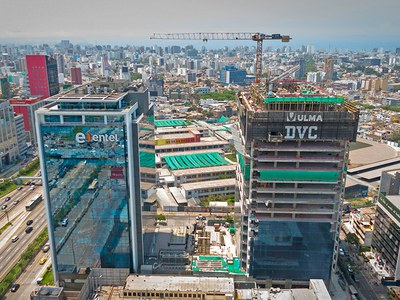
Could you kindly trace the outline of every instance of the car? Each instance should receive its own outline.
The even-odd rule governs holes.
[[[64,218],[61,223],[62,226],[65,227],[68,225],[68,218]]]
[[[347,266],[347,269],[349,273],[353,273],[354,272],[351,265],[349,263]]]
[[[7,209],[7,205],[2,205],[1,209],[3,210]]]
[[[15,292],[19,289],[20,285],[21,284],[13,284],[11,288],[11,292]]]
[[[343,249],[341,248],[339,248],[339,255],[341,256],[345,256],[345,253]]]
[[[5,198],[5,200],[6,202],[10,200],[11,200],[11,196],[10,198],[9,196]]]
[[[19,191],[23,189],[23,188],[24,187],[20,186],[16,189]]]
[[[33,224],[33,220],[29,220],[26,222],[26,226],[27,224],[28,226],[32,224]]]
[[[19,237],[18,236],[14,236],[12,239],[12,241],[14,244],[17,240],[18,242]]]
[[[48,252],[50,248],[50,243],[46,243],[43,247],[42,250],[44,253]]]
[[[30,191],[31,189],[31,191],[35,189],[35,186],[31,186],[29,189]]]
[[[45,258],[44,256],[41,260],[40,258],[39,264],[41,265],[45,264],[45,263],[47,260],[46,256]]]
[[[12,202],[13,205],[17,205],[19,202],[19,200],[15,200]]]
[[[33,227],[30,226],[26,228],[25,231],[27,234],[31,232],[32,232],[33,228]]]

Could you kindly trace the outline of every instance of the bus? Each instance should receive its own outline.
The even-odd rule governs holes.
[[[348,286],[350,294],[353,296],[357,296],[358,294],[358,293],[356,289],[353,285],[350,285]]]
[[[32,211],[40,202],[41,200],[42,202],[42,195],[40,194],[36,194],[29,202],[25,207],[26,209],[26,211]]]

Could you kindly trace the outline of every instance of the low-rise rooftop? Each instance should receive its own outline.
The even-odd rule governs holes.
[[[201,291],[207,293],[234,293],[234,282],[232,278],[220,277],[205,277],[183,276],[159,276],[129,275],[126,281],[125,290],[159,291],[181,291],[192,292]]]

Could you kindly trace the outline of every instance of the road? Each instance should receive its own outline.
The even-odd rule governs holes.
[[[8,292],[3,299],[12,300],[30,299],[30,295],[32,291],[38,287],[36,280],[44,274],[46,270],[47,266],[49,266],[51,262],[50,259],[50,251],[45,254],[41,251],[39,252],[34,261],[29,264],[26,270],[21,274],[16,283],[20,284],[20,288],[15,292],[8,291]],[[39,262],[42,257],[46,257],[47,261],[45,265],[40,265]]]
[[[41,192],[41,188],[37,188],[31,192],[26,186],[24,189],[28,190],[15,197],[21,197],[21,201],[10,210],[9,215],[10,220],[13,225],[7,228],[1,235],[0,248],[0,280],[2,280],[5,276],[19,260],[22,253],[27,249],[29,245],[47,225],[43,200],[32,212],[27,212],[25,209],[25,205],[35,193]],[[33,220],[33,230],[30,234],[25,233],[26,225],[26,220]],[[19,238],[14,244],[11,240],[16,234]],[[8,221],[3,219],[0,221],[1,227]]]

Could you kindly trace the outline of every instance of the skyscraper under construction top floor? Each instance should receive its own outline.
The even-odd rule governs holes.
[[[243,268],[254,278],[271,280],[275,282],[305,282],[312,278],[329,280],[331,270],[336,268],[341,207],[348,159],[349,143],[355,141],[356,137],[359,114],[358,110],[342,98],[329,95],[316,87],[292,82],[281,85],[277,91],[268,93],[260,87],[253,86],[247,91],[238,94],[237,99],[239,119],[238,131],[235,141],[238,152],[239,167],[237,191],[240,197],[241,210],[238,237],[241,241],[240,254]]]

